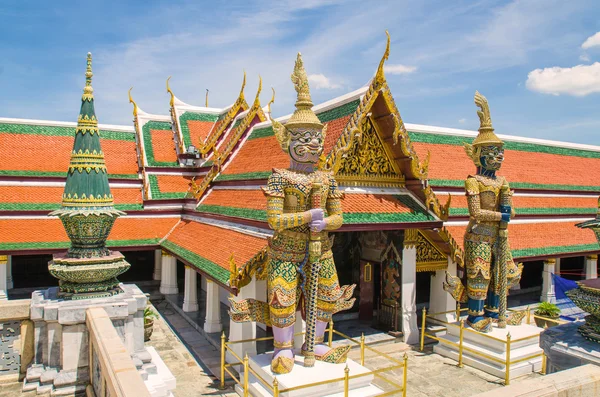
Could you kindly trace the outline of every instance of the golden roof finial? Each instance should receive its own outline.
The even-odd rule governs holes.
[[[495,144],[503,145],[503,142],[495,135],[490,113],[488,102],[486,98],[477,91],[476,92],[474,98],[475,105],[480,108],[477,112],[480,122],[479,133],[473,142],[474,146],[478,145]]]
[[[137,117],[138,113],[138,107],[136,103],[133,99],[131,95],[131,90],[132,92],[133,87],[131,87],[128,92],[129,102],[133,104],[133,116],[136,117]]]
[[[239,97],[240,99],[244,99],[244,91],[246,84],[246,73],[244,69],[243,74],[243,80],[242,85],[240,91]]]
[[[294,84],[297,95],[297,100],[295,105],[296,109],[286,124],[286,128],[311,128],[322,129],[323,125],[312,110],[313,103],[311,99],[308,78],[304,67],[302,58],[300,53],[298,53],[293,73],[292,72],[291,79]]]
[[[387,38],[386,49],[380,62],[376,73],[376,78],[375,76],[376,83],[380,84],[384,82],[385,81],[384,68],[384,63],[388,60],[390,52],[390,36],[388,30],[385,31]]]
[[[236,281],[238,271],[237,270],[237,266],[234,259],[234,253],[231,253],[229,260],[230,270],[230,274],[229,285],[232,287],[236,287],[236,284],[235,279]]]
[[[208,107],[209,105],[209,100],[208,102],[209,94],[209,89],[206,89],[205,103],[205,107]]]
[[[170,103],[170,107],[173,108],[174,106],[174,101],[175,97],[174,94],[170,88],[169,84],[169,80],[170,80],[172,76],[170,76],[167,78],[166,85],[167,91],[170,95],[171,96]]]
[[[255,98],[253,106],[260,106],[260,102],[259,97],[262,90],[262,79],[260,75],[259,76],[259,83],[257,92]]]
[[[92,68],[92,56],[91,52],[87,52],[87,66],[85,75],[86,77],[86,83],[84,89],[84,93],[82,99],[85,100],[89,100],[89,101],[93,100],[93,96],[92,79],[93,75]]]
[[[289,146],[289,132],[286,127],[276,120],[272,118],[271,113],[271,104],[274,103],[275,97],[275,91],[272,87],[272,93],[273,91],[272,97],[268,104],[268,111],[269,117],[271,121],[274,134],[283,151],[287,153]]]

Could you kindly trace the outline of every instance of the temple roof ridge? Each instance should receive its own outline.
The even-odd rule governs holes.
[[[546,145],[574,149],[600,152],[600,145],[583,144],[561,141],[526,137],[515,135],[497,134],[498,137],[505,140],[514,142],[529,143],[539,145]],[[471,137],[477,137],[478,131],[434,126],[419,124],[405,123],[405,126],[408,131],[429,134],[436,134]]]
[[[0,124],[12,124],[35,125],[44,126],[67,127],[77,127],[77,122],[65,121],[42,120],[34,119],[11,118],[5,117],[0,117]],[[134,133],[134,127],[125,125],[102,124],[98,124],[98,128],[101,130],[108,130]]]

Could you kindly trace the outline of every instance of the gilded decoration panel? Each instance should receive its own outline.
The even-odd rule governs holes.
[[[339,169],[337,170],[336,177],[340,184],[354,186],[404,186],[405,179],[395,162],[391,160],[391,157],[370,119],[365,119],[361,122],[360,131],[357,137],[353,140],[348,151],[341,161]]]
[[[417,272],[428,272],[447,269],[447,257],[436,245],[420,232],[417,235],[416,243],[417,259]]]

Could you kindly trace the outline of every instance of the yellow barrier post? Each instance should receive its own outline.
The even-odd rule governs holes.
[[[463,344],[464,324],[464,320],[460,320],[459,342],[459,355],[458,366],[459,368],[463,368]]]
[[[365,352],[365,338],[364,333],[361,334],[360,345],[360,349],[361,365],[364,366]]]
[[[460,321],[460,317],[461,307],[460,302],[457,302],[456,311],[456,320],[457,322]]]
[[[220,377],[221,375],[220,384],[220,389],[224,389],[225,387],[225,360],[226,346],[225,342],[226,338],[224,332],[222,332],[221,339],[221,360]]]
[[[333,337],[333,319],[331,319],[329,324],[329,328],[328,332],[329,334],[328,346],[331,347],[332,347]]]
[[[510,364],[511,360],[510,359],[511,341],[511,338],[510,331],[507,335],[506,346],[506,359],[505,380],[505,386],[508,386],[510,383]]]
[[[529,304],[527,307],[527,324],[531,324],[531,310]]]
[[[542,350],[542,362],[541,373],[542,375],[546,375],[547,371],[547,357],[544,350],[543,352]]]
[[[407,353],[405,353],[403,359],[403,385],[402,396],[405,397],[406,397],[407,389],[407,365],[408,357]]]
[[[279,397],[279,387],[277,378],[275,378],[273,382],[273,397]]]
[[[422,326],[421,330],[420,347],[420,348],[421,353],[424,349],[424,344],[426,325],[426,309],[427,308],[423,307],[422,314]]]
[[[243,390],[243,395],[244,397],[248,397],[249,393],[248,379],[249,373],[249,359],[247,353],[244,357],[243,362],[244,371]]]
[[[349,370],[348,366],[346,366],[344,372],[345,372],[344,379],[344,397],[348,397],[349,395]]]

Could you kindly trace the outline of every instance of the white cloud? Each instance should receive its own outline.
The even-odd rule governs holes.
[[[593,35],[587,38],[581,46],[582,49],[587,49],[600,46],[600,32],[598,32]]]
[[[410,66],[399,64],[391,64],[389,65],[385,65],[384,68],[385,73],[393,75],[408,74],[415,72],[418,68],[415,66]]]
[[[465,124],[467,120],[466,118],[462,118],[457,121],[461,124]]]
[[[579,65],[569,68],[554,67],[534,70],[529,73],[526,85],[529,90],[548,94],[557,95],[564,94],[576,96],[585,96],[592,93],[600,92],[600,62],[596,62],[591,65]]]
[[[324,75],[322,74],[310,74],[312,75],[308,75],[308,79],[310,83],[311,82],[313,87],[317,89],[337,89],[341,87],[339,84],[332,83],[330,79]]]
[[[589,55],[585,53],[581,55],[580,55],[579,59],[584,62],[589,62],[590,60],[589,56],[587,56]]]

